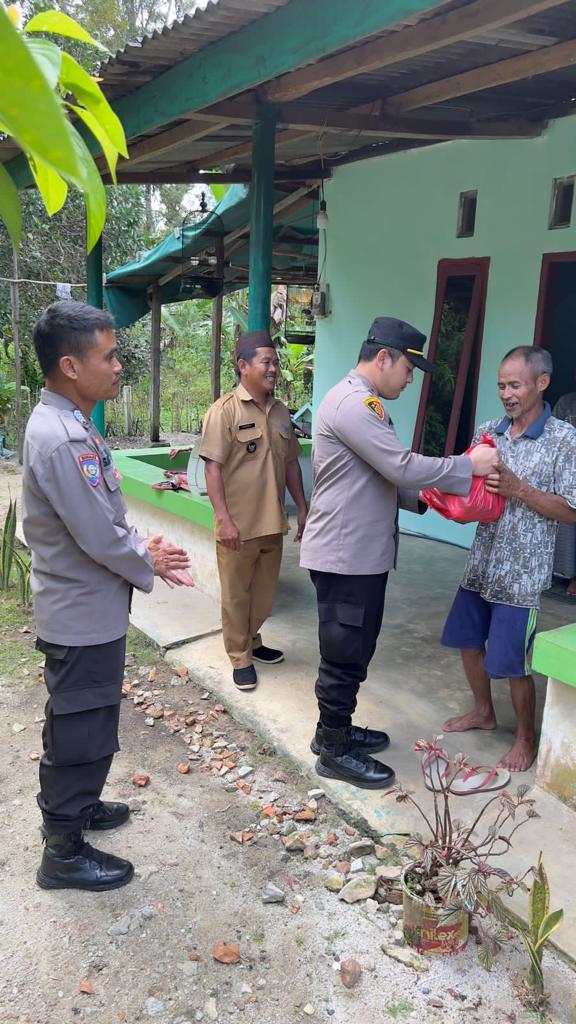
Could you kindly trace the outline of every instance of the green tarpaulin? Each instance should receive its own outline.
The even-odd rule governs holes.
[[[107,274],[104,292],[105,303],[114,316],[118,327],[128,327],[150,311],[150,287],[172,271],[177,270],[179,274],[160,286],[161,303],[166,304],[201,297],[213,297],[222,289],[227,292],[248,286],[248,241],[236,237],[226,244],[227,236],[250,223],[250,191],[247,185],[233,185],[215,208],[202,221],[174,229],[162,242],[133,261]],[[274,227],[273,256],[273,279],[312,285],[317,273],[317,230],[314,222],[317,205],[310,199],[308,206],[294,214],[288,209],[285,218],[278,214]],[[214,239],[219,236],[225,239],[225,263],[223,284],[215,275],[215,268],[206,263],[194,268],[190,260],[199,254],[214,249]],[[284,198],[285,193],[277,192],[274,198],[275,205]]]

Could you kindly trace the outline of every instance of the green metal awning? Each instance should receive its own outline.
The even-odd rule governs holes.
[[[250,188],[245,185],[233,185],[215,208],[201,222],[175,228],[163,241],[137,259],[107,274],[104,292],[105,303],[115,318],[118,327],[127,327],[150,312],[150,290],[158,284],[162,304],[204,297],[213,298],[222,291],[226,293],[248,286],[248,227],[250,220]],[[275,208],[287,204],[275,217],[273,237],[273,281],[309,285],[315,283],[317,272],[318,232],[315,223],[317,204],[308,194],[299,201],[278,190],[274,195]],[[224,274],[222,279],[212,256],[215,240],[220,238],[224,240]]]

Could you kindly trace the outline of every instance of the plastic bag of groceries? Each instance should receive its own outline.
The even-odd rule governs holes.
[[[443,492],[436,488],[428,488],[421,492],[420,498],[438,513],[448,520],[463,524],[471,522],[489,523],[498,520],[504,511],[506,500],[503,496],[491,493],[487,490],[484,477],[473,476],[470,490],[467,496],[459,496]],[[478,443],[496,447],[494,439],[488,435],[484,434]],[[475,446],[471,446],[464,454],[469,454]]]

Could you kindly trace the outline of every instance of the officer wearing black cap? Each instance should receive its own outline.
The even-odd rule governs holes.
[[[357,367],[326,394],[318,409],[313,444],[313,494],[301,548],[301,566],[308,569],[317,594],[319,621],[320,663],[316,688],[320,717],[310,749],[319,756],[315,770],[322,776],[339,779],[363,788],[383,788],[394,782],[394,771],[370,755],[386,748],[390,740],[385,732],[351,725],[360,683],[366,678],[382,623],[388,571],[396,567],[398,540],[398,507],[424,512],[418,498],[419,490],[435,485],[452,494],[467,495],[473,475],[488,475],[495,463],[494,449],[480,445],[468,456],[429,459],[402,447],[382,399],[395,400],[412,380],[414,367],[430,373],[434,368],[424,355],[425,336],[403,320],[381,316],[374,321],[360,350]]]

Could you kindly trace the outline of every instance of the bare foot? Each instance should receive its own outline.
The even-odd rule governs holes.
[[[499,761],[498,766],[514,772],[522,772],[528,770],[536,757],[537,747],[535,740],[529,740],[522,738],[517,738],[509,752]]]
[[[576,577],[570,578],[567,588],[566,593],[572,597],[576,597]]]
[[[445,721],[441,729],[446,732],[461,732],[474,729],[491,730],[496,728],[497,723],[493,712],[483,713],[475,709],[470,712],[463,715],[454,717]]]

